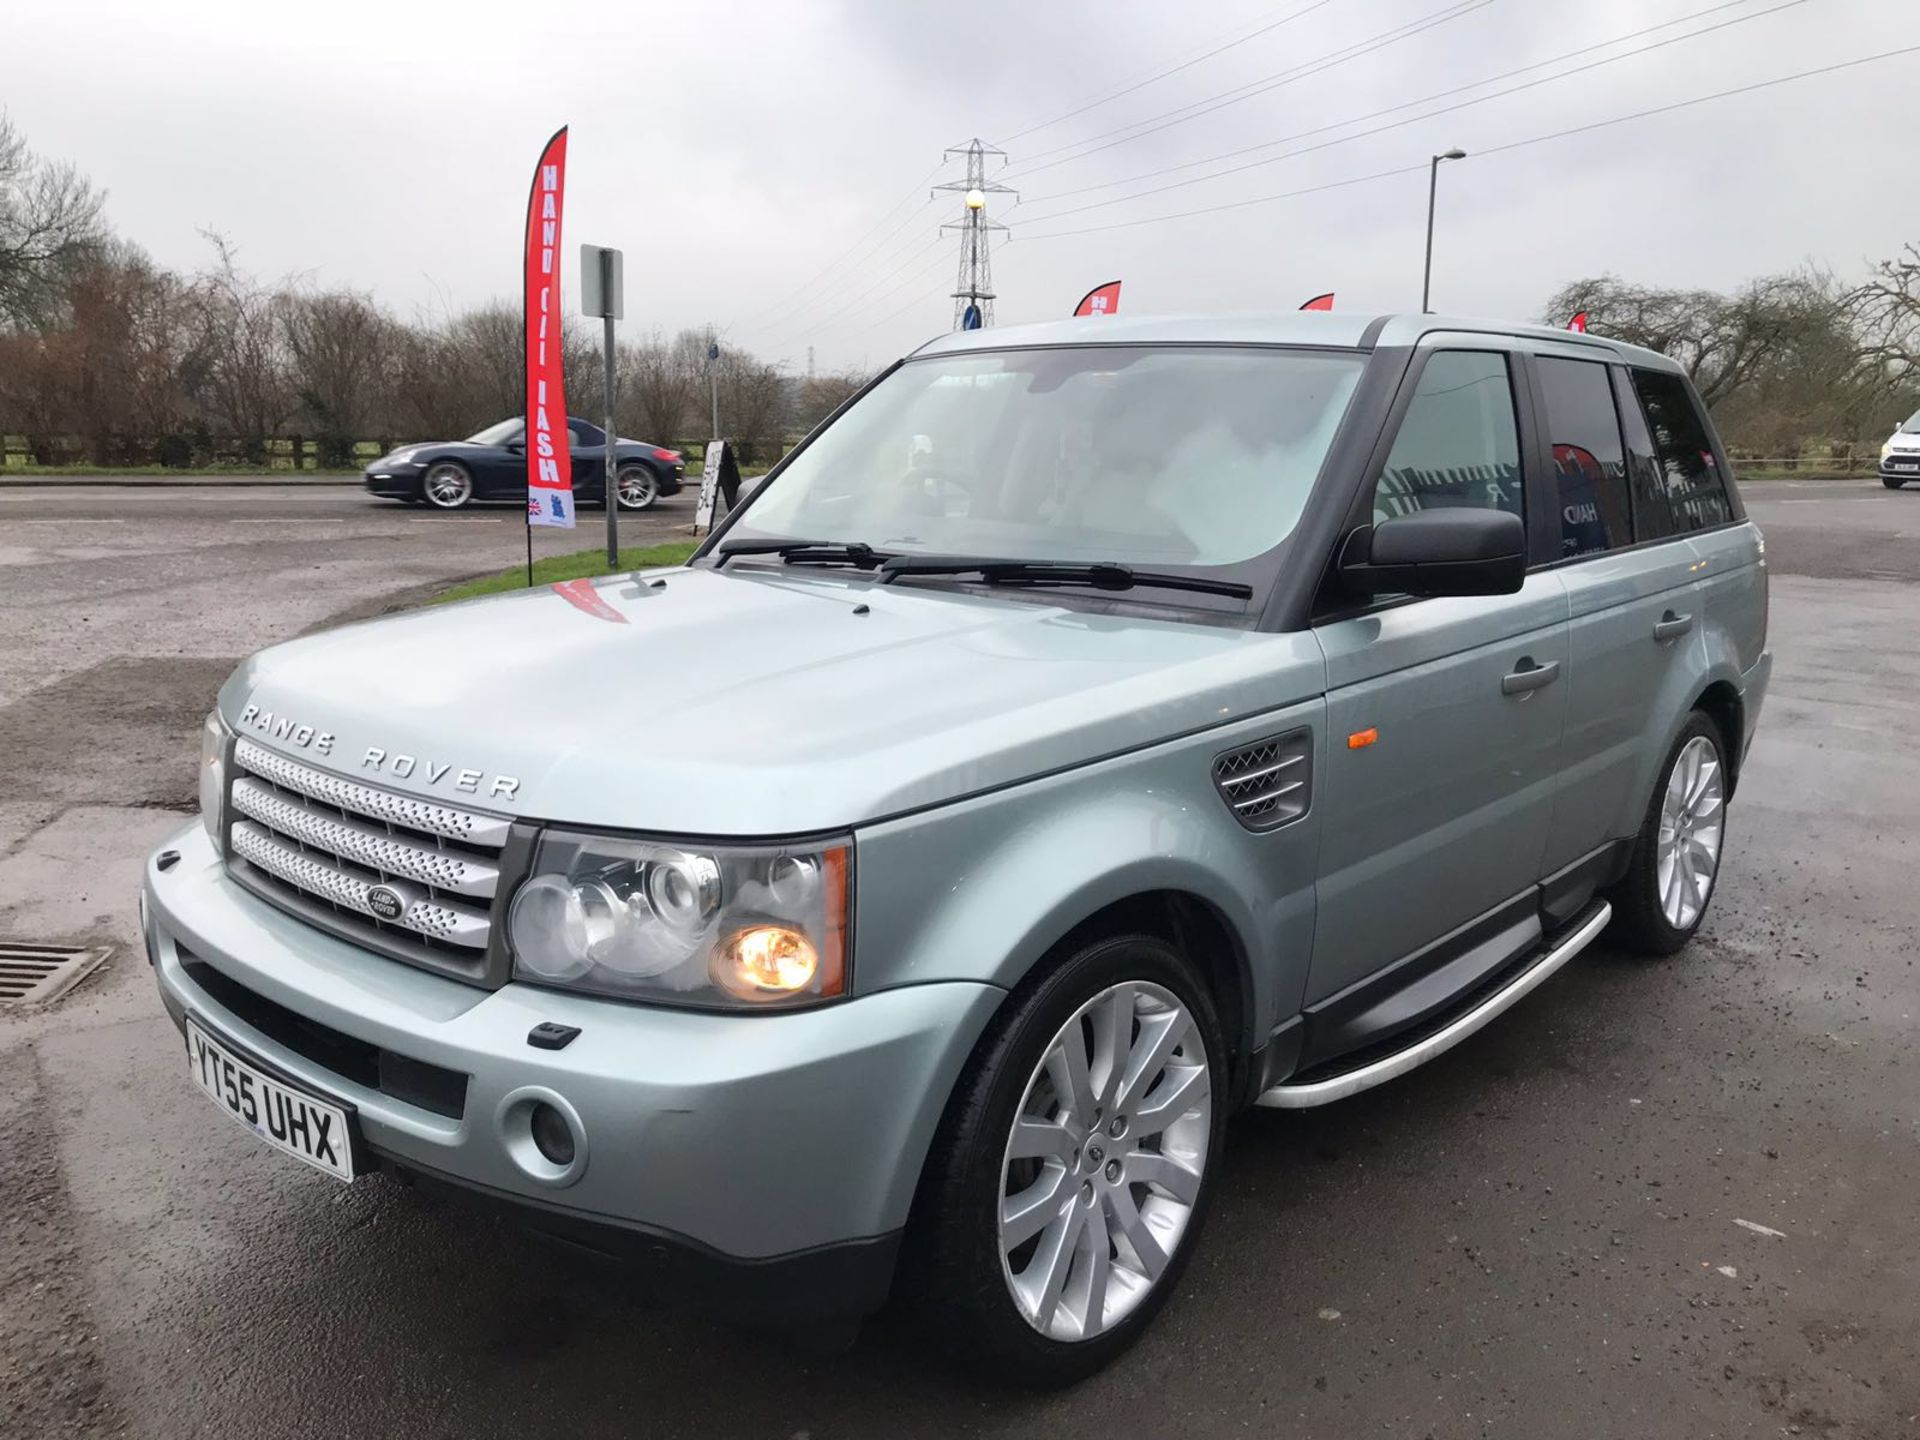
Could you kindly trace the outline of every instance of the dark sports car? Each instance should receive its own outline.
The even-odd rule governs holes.
[[[363,483],[369,494],[448,510],[458,510],[476,501],[507,500],[526,502],[525,420],[516,417],[499,422],[462,441],[404,445],[366,467]],[[685,467],[680,453],[646,442],[621,438],[616,447],[616,493],[621,509],[644,510],[681,490]],[[605,502],[606,447],[604,430],[578,417],[568,417],[575,495],[581,503]]]

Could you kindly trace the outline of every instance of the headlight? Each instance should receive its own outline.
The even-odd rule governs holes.
[[[758,1008],[806,1004],[845,994],[848,966],[847,921],[853,851],[847,841],[798,845],[686,845],[548,830],[538,842],[531,874],[513,899],[508,926],[516,979],[621,997],[711,1007]]]
[[[1880,452],[1880,457],[1883,461],[1889,457],[1894,451],[1894,447],[1891,441],[1883,443]]]
[[[210,713],[203,724],[198,777],[198,795],[202,822],[217,851],[222,846],[223,816],[225,793],[225,763],[230,734],[217,709]]]

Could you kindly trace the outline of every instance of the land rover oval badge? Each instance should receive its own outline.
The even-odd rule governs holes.
[[[379,883],[368,890],[366,898],[368,907],[377,918],[384,921],[396,921],[406,912],[406,901],[394,888]]]

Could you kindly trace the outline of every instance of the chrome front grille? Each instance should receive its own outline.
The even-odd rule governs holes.
[[[491,934],[493,902],[502,889],[502,855],[512,827],[506,819],[371,787],[307,765],[243,739],[236,743],[229,797],[229,864],[238,880],[313,922],[406,960],[473,979],[483,978]]]

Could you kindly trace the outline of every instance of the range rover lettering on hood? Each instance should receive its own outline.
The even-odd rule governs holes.
[[[451,762],[423,759],[405,753],[391,753],[380,747],[368,747],[361,760],[361,766],[401,780],[409,780],[418,776],[431,785],[441,785],[451,779],[451,789],[470,794],[485,794],[488,798],[511,800],[515,798],[521,782],[518,778],[500,774],[489,776],[477,769],[465,768],[455,769]]]
[[[426,784],[493,799],[516,800],[521,783],[517,777],[485,771],[369,745],[360,759],[361,767],[401,781],[423,780]],[[334,733],[250,702],[239,713],[238,724],[294,748],[303,749],[322,756],[332,756],[337,742]]]

